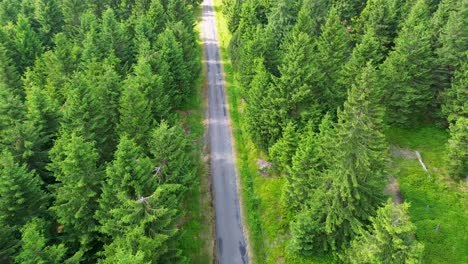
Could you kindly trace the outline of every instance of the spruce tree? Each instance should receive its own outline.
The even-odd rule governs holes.
[[[342,105],[346,98],[346,90],[341,90],[337,83],[341,69],[347,60],[350,52],[349,45],[349,37],[346,32],[346,28],[341,23],[336,9],[331,7],[325,24],[322,28],[322,33],[316,43],[317,50],[313,57],[314,61],[313,62],[314,66],[312,71],[314,83],[312,84],[320,94],[318,95],[321,99],[319,103],[325,107],[325,112],[334,112],[338,106]]]
[[[62,31],[63,21],[63,15],[60,9],[59,4],[57,0],[35,0],[34,3],[34,17],[40,26],[39,32],[42,37],[43,43],[47,46],[51,47],[53,44],[52,40],[54,35]]]
[[[350,58],[342,68],[340,76],[338,80],[338,85],[342,87],[340,90],[346,90],[346,87],[356,84],[358,77],[359,79],[360,71],[365,67],[370,59],[375,66],[382,62],[383,58],[383,48],[378,41],[376,36],[372,28],[369,28],[365,33],[360,42],[356,46],[353,50],[352,54]]]
[[[448,144],[448,155],[447,159],[448,167],[448,171],[450,176],[455,179],[464,179],[468,177],[468,117],[462,116],[457,119],[455,123],[450,126],[450,137]]]
[[[102,178],[98,169],[97,164],[99,157],[93,142],[86,141],[83,136],[79,136],[74,132],[70,134],[65,131],[56,141],[53,148],[50,151],[50,156],[51,162],[47,169],[53,172],[57,182],[52,188],[55,199],[54,203],[51,209],[57,217],[58,222],[64,226],[64,236],[67,242],[78,247],[72,249],[74,253],[78,251],[84,253],[91,249],[92,243],[96,238],[95,233],[97,223],[93,217],[96,210],[100,184]]]
[[[236,0],[226,0],[222,2],[222,11],[225,16],[227,20],[227,25],[230,32],[233,33],[236,31],[240,22],[240,13],[242,9],[242,1]]]
[[[6,264],[13,263],[15,253],[16,253],[17,249],[20,245],[20,241],[18,240],[16,232],[17,228],[12,227],[4,223],[0,216],[0,262]]]
[[[282,134],[282,138],[277,141],[269,150],[269,156],[278,171],[283,172],[288,172],[290,168],[293,155],[298,145],[298,140],[297,135],[296,126],[293,122],[289,122],[284,129]]]
[[[12,36],[15,50],[13,58],[17,63],[18,70],[21,74],[25,71],[27,66],[32,66],[36,57],[42,53],[43,49],[40,37],[34,30],[31,25],[27,17],[20,13],[14,29],[14,35]]]
[[[455,123],[458,118],[463,117],[468,117],[468,109],[467,105],[468,99],[468,61],[461,66],[460,70],[456,72],[452,80],[451,86],[443,95],[444,103],[442,106],[442,112],[447,118],[449,124]]]
[[[324,110],[319,103],[319,95],[320,91],[313,86],[312,64],[313,45],[310,36],[304,33],[298,32],[294,32],[283,48],[283,56],[281,64],[279,66],[280,77],[274,80],[275,90],[271,95],[275,97],[274,100],[278,100],[278,106],[288,114],[288,118],[297,122],[301,128],[310,120],[318,122]]]
[[[252,82],[251,88],[248,92],[246,100],[246,117],[248,130],[255,144],[266,150],[276,142],[281,136],[281,127],[278,125],[285,123],[287,113],[280,107],[282,102],[279,98],[280,104],[273,101],[271,96],[273,92],[271,77],[271,74],[266,70],[263,59],[258,59],[256,62],[256,74]]]
[[[468,15],[468,4],[461,1],[457,5],[456,10],[450,12],[446,24],[442,27],[437,40],[436,60],[435,83],[439,91],[449,89],[451,80],[455,71],[460,70],[462,65],[468,63],[467,53],[468,39],[468,33],[466,29],[468,28],[468,21],[466,18]]]
[[[325,226],[328,237],[328,242],[333,250],[338,248],[350,241],[356,231],[369,216],[374,215],[376,209],[382,200],[381,193],[386,179],[388,158],[386,141],[383,133],[383,109],[379,104],[380,92],[376,89],[377,83],[377,75],[372,65],[368,63],[364,69],[357,84],[351,88],[343,109],[338,112],[339,121],[335,127],[336,139],[336,152],[331,160],[333,164],[329,173],[332,182],[329,193],[330,203],[327,209]]]
[[[44,220],[36,218],[26,224],[22,229],[21,247],[20,252],[15,259],[17,263],[28,264],[47,263],[56,264],[63,263],[66,250],[63,244],[57,245],[50,245],[44,231],[46,224]]]
[[[409,204],[406,203],[398,205],[394,204],[390,201],[383,207],[379,208],[376,216],[370,219],[372,228],[368,231],[362,229],[359,234],[351,243],[350,248],[346,250],[344,257],[346,263],[420,263],[423,249],[423,245],[415,240],[415,236],[416,226],[410,220],[408,214]]]
[[[387,58],[381,67],[381,75],[382,83],[385,93],[383,100],[387,107],[386,120],[391,123],[408,126],[421,119],[422,115],[426,114],[429,106],[433,97],[433,93],[431,86],[433,82],[432,78],[433,68],[433,54],[431,48],[431,35],[429,30],[429,13],[427,5],[424,0],[418,0],[412,9],[410,14],[404,22],[403,27],[395,41],[395,49],[389,53]]]
[[[306,206],[306,202],[313,191],[313,186],[318,183],[317,179],[315,178],[320,172],[320,166],[321,162],[317,144],[318,142],[314,122],[309,122],[305,130],[300,136],[294,155],[292,157],[292,164],[289,170],[288,169],[289,174],[286,178],[286,183],[283,191],[282,198],[283,206],[293,212],[298,212],[302,208]]]
[[[0,158],[0,219],[3,224],[14,227],[23,225],[33,217],[38,216],[44,213],[48,205],[48,196],[41,188],[42,183],[39,177],[34,172],[28,171],[25,165],[21,165],[17,163],[11,153],[4,151]]]
[[[119,135],[127,135],[134,140],[141,146],[146,146],[147,136],[154,122],[154,120],[152,116],[151,105],[146,96],[145,92],[140,89],[138,83],[133,82],[131,80],[125,82],[120,100],[120,106],[119,110],[120,114],[120,120],[118,126]]]
[[[294,33],[300,32],[308,34],[312,38],[318,38],[320,35],[322,26],[325,24],[327,13],[330,7],[330,0],[304,0],[298,14],[297,22],[294,26],[293,31]]]
[[[0,85],[7,87],[13,91],[17,95],[22,95],[21,86],[21,82],[20,77],[17,71],[16,65],[13,62],[11,58],[11,53],[0,43]]]
[[[149,149],[152,156],[153,163],[157,166],[154,172],[159,184],[179,184],[183,186],[189,187],[195,176],[194,173],[195,169],[191,155],[192,150],[190,142],[186,136],[182,127],[178,124],[170,128],[166,122],[161,122],[157,128],[153,130],[150,136]]]
[[[131,139],[124,135],[120,139],[119,144],[114,156],[114,160],[106,167],[106,177],[102,187],[102,194],[99,200],[99,209],[96,213],[96,218],[101,225],[100,231],[112,237],[122,234],[120,230],[123,228],[118,225],[112,211],[125,205],[115,197],[122,196],[121,199],[131,199],[136,200],[142,197],[150,195],[156,188],[157,181],[153,175],[154,168],[149,158],[145,156],[142,149]]]

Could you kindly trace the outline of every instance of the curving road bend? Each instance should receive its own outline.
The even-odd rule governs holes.
[[[221,64],[213,0],[204,0],[202,7],[202,25],[201,29],[202,33],[203,46],[205,50],[205,58],[207,66],[208,96],[209,138],[211,161],[210,171],[212,176],[214,201],[216,234],[217,255],[218,263],[223,264],[248,264],[248,259],[240,211],[236,179],[237,176],[235,166],[232,147],[229,114],[227,113],[224,90],[224,82]]]

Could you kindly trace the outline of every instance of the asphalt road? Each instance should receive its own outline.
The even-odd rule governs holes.
[[[233,155],[229,116],[226,107],[223,75],[221,65],[216,25],[213,0],[204,0],[203,5],[202,36],[207,68],[208,92],[209,139],[211,158],[211,171],[213,187],[216,233],[217,255],[218,263],[225,264],[239,264],[248,263],[247,253],[240,211],[236,179],[237,175]]]

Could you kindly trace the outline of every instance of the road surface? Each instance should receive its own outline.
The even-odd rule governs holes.
[[[202,29],[201,29],[207,67],[208,94],[209,139],[211,158],[211,171],[213,186],[216,234],[217,255],[218,263],[223,264],[244,264],[248,263],[247,253],[240,211],[236,180],[237,175],[232,151],[231,133],[229,123],[229,115],[226,108],[224,82],[221,65],[216,25],[213,0],[204,0],[202,5],[203,11]]]

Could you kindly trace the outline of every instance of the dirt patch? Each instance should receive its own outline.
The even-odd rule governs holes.
[[[404,202],[404,199],[400,189],[399,183],[397,179],[395,177],[391,176],[387,185],[384,190],[384,194],[386,195],[390,195],[392,198],[393,203],[398,204],[400,204]]]
[[[393,157],[398,158],[408,159],[410,160],[417,159],[417,157],[414,151],[409,149],[402,148],[395,146],[391,145],[393,146],[390,146],[390,153]]]

